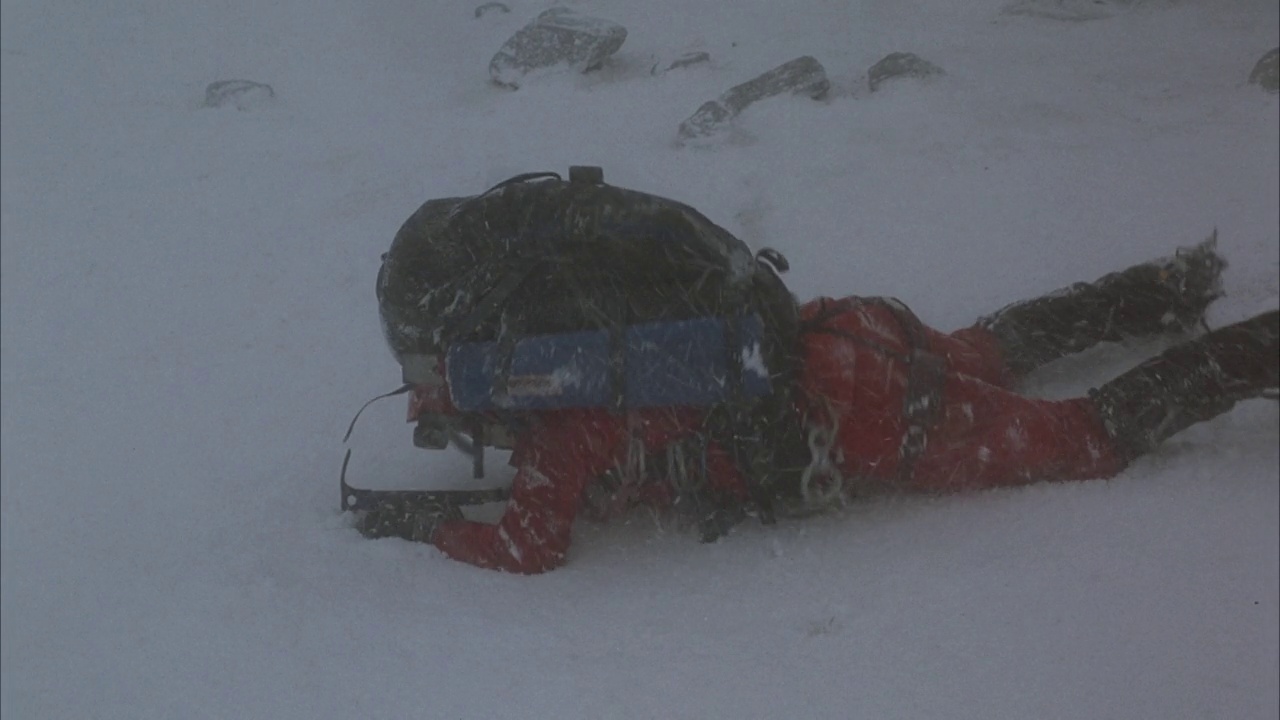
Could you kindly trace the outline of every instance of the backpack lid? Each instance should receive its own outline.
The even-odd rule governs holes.
[[[428,201],[403,224],[385,257],[378,281],[379,307],[387,340],[398,359],[407,354],[442,354],[453,341],[497,341],[506,334],[523,335],[612,328],[637,322],[735,314],[750,306],[761,272],[773,272],[758,262],[744,243],[689,206],[665,198],[604,184],[600,168],[573,168],[568,181],[549,173],[520,175],[480,195]]]

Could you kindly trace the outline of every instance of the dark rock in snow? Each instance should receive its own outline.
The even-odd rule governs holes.
[[[821,99],[829,89],[830,85],[823,66],[812,56],[802,56],[777,67],[753,79],[729,89],[716,100],[706,102],[689,118],[680,125],[679,132],[680,138],[689,139],[714,134],[752,103],[782,94],[803,94],[815,99]]]
[[[491,61],[489,71],[492,80],[497,84],[514,89],[518,88],[523,75],[533,70],[564,64],[583,72],[596,69],[622,46],[627,34],[625,28],[611,21],[583,15],[567,8],[554,8],[544,12],[509,38]]]
[[[1249,83],[1258,85],[1269,92],[1273,93],[1280,92],[1280,46],[1263,55],[1256,64],[1249,76]]]
[[[510,8],[506,5],[500,2],[487,2],[475,7],[474,15],[477,19],[492,11],[500,12],[505,14],[510,12]]]
[[[921,78],[945,74],[942,68],[919,57],[912,53],[899,53],[895,52],[888,55],[872,66],[868,72],[868,83],[871,91],[875,91],[883,82],[898,77],[912,77]]]
[[[221,107],[233,104],[238,110],[246,110],[264,105],[274,98],[274,90],[270,85],[246,80],[224,80],[210,83],[206,89],[205,107]]]
[[[697,64],[705,63],[710,61],[710,56],[708,52],[701,51],[686,53],[672,61],[664,68],[660,69],[660,62],[655,62],[650,70],[650,74],[655,76],[664,74],[673,70]]]
[[[819,99],[824,96],[829,88],[829,83],[823,66],[812,56],[802,56],[777,67],[753,79],[732,88],[720,97],[721,102],[736,114],[754,102],[785,93],[804,94],[814,99]]]
[[[719,100],[708,101],[698,108],[693,115],[680,124],[679,132],[680,138],[689,139],[711,135],[716,132],[734,116],[733,112]]]
[[[701,51],[685,53],[670,63],[666,69],[668,71],[710,61],[710,56],[708,52]]]
[[[695,53],[686,53],[668,63],[666,68],[658,69],[658,65],[663,63],[654,63],[652,68],[649,68],[649,73],[653,76],[660,76],[660,74],[666,74],[678,68],[686,68],[690,65],[697,65],[703,63],[708,63],[712,58],[709,53],[704,53],[700,50]]]

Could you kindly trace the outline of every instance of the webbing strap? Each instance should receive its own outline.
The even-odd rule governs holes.
[[[926,449],[929,430],[935,422],[937,414],[941,408],[941,397],[946,368],[945,359],[931,351],[924,325],[907,306],[895,298],[875,298],[870,301],[889,310],[903,329],[908,347],[908,369],[903,411],[905,429],[899,449],[898,482],[905,486],[913,477],[915,465]]]
[[[538,171],[519,174],[496,184],[476,197],[478,198],[486,196],[495,191],[510,185],[527,182],[540,179],[553,178],[557,180],[563,179],[558,173],[549,171]]]
[[[519,287],[529,276],[540,263],[531,259],[524,266],[505,275],[499,283],[482,298],[470,312],[446,331],[445,338],[450,341],[473,332],[493,315],[499,308]]]
[[[852,334],[828,327],[823,324],[841,311],[836,307],[820,309],[819,315],[808,322],[801,332],[820,332],[834,335],[900,360],[907,365],[907,385],[903,404],[904,432],[899,448],[898,483],[904,487],[912,479],[915,465],[927,446],[928,432],[941,408],[941,396],[946,370],[946,359],[932,352],[924,325],[912,311],[897,298],[856,298],[857,303],[881,306],[889,311],[903,330],[907,347],[905,355],[883,345]]]
[[[406,383],[397,389],[377,396],[369,400],[363,405],[362,405],[353,418],[343,438],[344,443],[348,441],[354,429],[356,422],[365,409],[375,402],[382,399],[406,393],[415,386],[411,383]]]

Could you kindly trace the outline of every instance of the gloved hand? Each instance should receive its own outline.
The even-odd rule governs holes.
[[[384,507],[364,512],[357,520],[356,528],[364,537],[372,539],[394,537],[416,542],[431,543],[437,526],[446,519],[462,519],[461,513],[454,507],[451,513],[443,509],[415,510],[393,507]]]

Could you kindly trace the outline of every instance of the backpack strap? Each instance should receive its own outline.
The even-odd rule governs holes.
[[[906,354],[871,340],[831,328],[825,322],[842,311],[837,307],[824,307],[800,329],[802,333],[818,332],[836,335],[851,342],[903,362],[907,367],[907,385],[903,403],[904,432],[899,448],[899,462],[897,478],[900,487],[908,486],[913,476],[915,466],[927,446],[929,429],[934,425],[941,407],[941,397],[946,369],[946,359],[932,351],[925,326],[907,306],[896,298],[873,297],[869,298],[855,298],[857,303],[878,306],[890,312],[902,330],[907,349]]]
[[[498,183],[476,197],[484,197],[494,192],[507,186],[542,179],[548,179],[563,180],[558,173],[549,171],[539,171],[519,174]]]
[[[906,428],[899,452],[899,481],[905,485],[913,477],[915,465],[927,447],[927,431],[935,424],[942,405],[941,398],[946,369],[946,359],[932,351],[924,326],[915,314],[897,299],[891,298],[885,301],[904,329],[909,345],[909,366],[903,413]]]
[[[746,305],[764,320],[765,334],[762,347],[771,376],[772,392],[766,396],[729,403],[718,437],[728,436],[726,443],[747,486],[749,504],[764,525],[776,522],[777,502],[800,496],[801,475],[809,457],[798,406],[794,402],[793,394],[799,370],[799,324],[797,303],[779,276],[790,268],[786,258],[774,249],[764,248],[755,255],[757,269]],[[720,522],[709,528],[704,524],[703,540],[725,533],[732,525],[728,520],[745,516],[743,509],[739,508],[719,516]],[[735,352],[730,365],[741,379],[742,357]],[[729,347],[741,347],[732,336]],[[738,331],[738,324],[730,324],[730,333]]]
[[[898,482],[902,488],[908,485],[913,477],[915,465],[927,446],[929,429],[934,425],[941,407],[941,397],[946,368],[946,359],[932,351],[924,325],[912,311],[897,298],[871,298],[863,301],[885,308],[893,315],[903,331],[907,347],[907,383],[903,406],[904,432],[899,448]]]
[[[506,274],[499,283],[484,296],[469,313],[445,332],[445,337],[451,339],[465,336],[473,332],[498,311],[503,304],[524,282],[540,264],[537,260],[529,260],[516,269]]]

